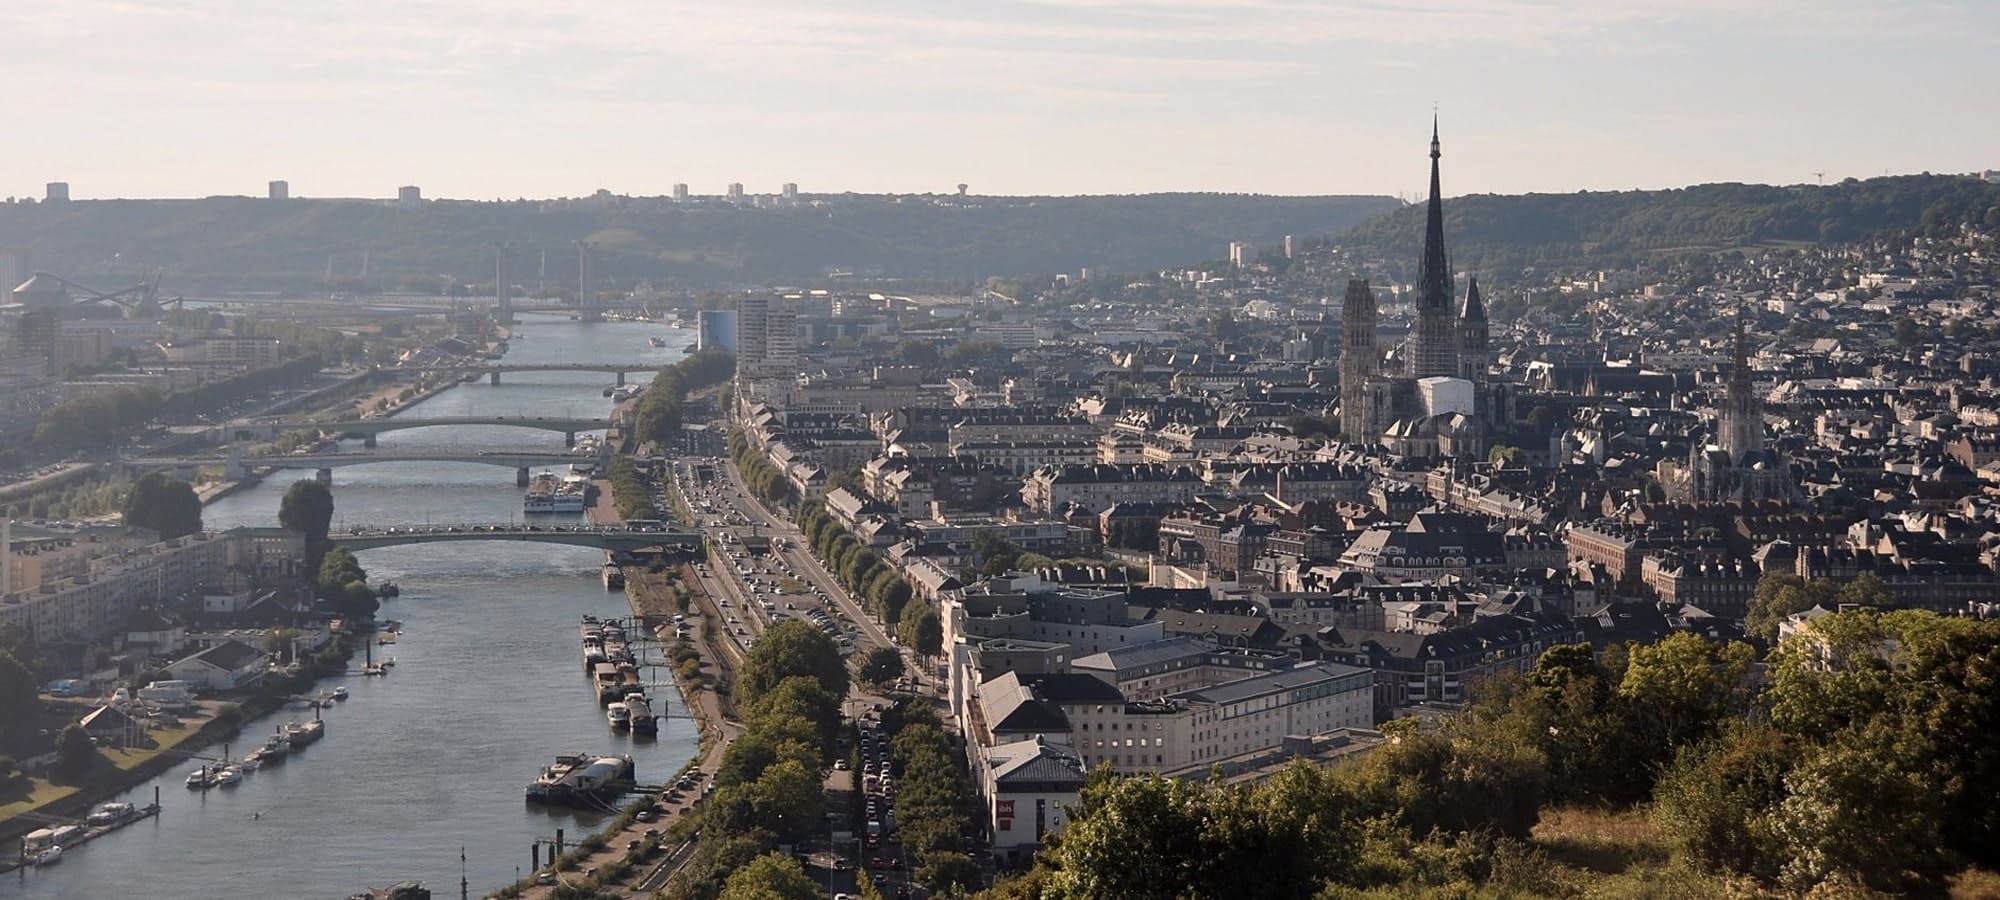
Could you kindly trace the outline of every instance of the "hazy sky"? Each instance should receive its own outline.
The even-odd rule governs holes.
[[[70,180],[77,198],[261,193],[267,179],[287,178],[298,196],[387,196],[407,182],[434,196],[483,198],[666,192],[677,181],[709,194],[734,181],[771,193],[785,180],[814,191],[949,191],[962,180],[976,193],[1114,193],[1170,190],[1416,194],[1423,190],[1432,103],[1442,116],[1447,194],[1657,187],[1712,181],[1808,182],[1812,179],[2000,167],[2000,0],[991,0],[731,0],[312,0],[8,0],[0,5],[1,194],[39,195],[44,180]]]

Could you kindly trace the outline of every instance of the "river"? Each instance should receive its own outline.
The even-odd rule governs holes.
[[[281,764],[246,775],[241,786],[194,793],[181,783],[192,764],[176,768],[122,798],[143,805],[159,790],[163,814],[66,853],[60,865],[0,877],[0,897],[97,898],[337,898],[404,879],[422,879],[440,898],[457,894],[461,846],[473,896],[482,896],[529,870],[531,845],[563,828],[571,844],[600,824],[600,817],[526,806],[521,789],[558,752],[573,750],[632,753],[642,782],[659,782],[695,756],[698,737],[676,690],[663,686],[652,693],[670,715],[656,740],[612,734],[581,670],[576,625],[580,615],[629,616],[624,595],[601,588],[599,550],[529,543],[443,543],[370,550],[360,555],[372,578],[394,578],[404,591],[378,614],[406,623],[395,645],[375,648],[398,662],[386,678],[325,678],[322,689],[344,684],[353,698],[326,711],[327,737]],[[405,462],[335,469],[336,526],[519,519],[522,493],[509,467]],[[576,322],[540,315],[524,318],[506,362],[673,362],[694,334],[656,324]],[[408,416],[517,415],[603,416],[611,401],[600,395],[612,376],[581,373],[524,373],[452,388],[405,411]],[[455,427],[389,432],[381,448],[556,449],[563,445],[559,433],[500,427]],[[210,528],[274,524],[280,496],[296,475],[284,473],[219,501],[204,512]],[[246,724],[234,754],[286,721],[308,717],[309,711],[288,709]],[[651,348],[648,336],[667,336],[667,348]],[[536,516],[541,521],[581,520],[571,516]]]

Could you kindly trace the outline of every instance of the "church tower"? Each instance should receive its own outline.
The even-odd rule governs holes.
[[[1761,406],[1753,391],[1747,346],[1745,316],[1739,313],[1734,332],[1732,365],[1728,380],[1725,400],[1718,417],[1718,447],[1731,463],[1739,463],[1749,454],[1763,449],[1764,435]]]
[[[1379,423],[1374,421],[1369,386],[1379,375],[1379,354],[1377,342],[1377,302],[1366,279],[1350,279],[1344,296],[1342,310],[1342,340],[1339,364],[1341,439],[1347,443],[1368,445],[1380,437]]]
[[[1475,277],[1469,279],[1466,296],[1458,319],[1460,376],[1476,383],[1483,382],[1490,362],[1489,351],[1490,336],[1488,323],[1477,281]]]
[[[1444,244],[1444,232],[1439,167],[1441,152],[1435,118],[1430,156],[1432,161],[1425,236],[1416,304],[1416,318],[1409,345],[1408,374],[1415,378],[1460,375],[1459,350],[1461,337],[1451,301],[1452,277]]]

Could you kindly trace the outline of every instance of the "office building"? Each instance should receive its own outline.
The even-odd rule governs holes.
[[[674,202],[684,204],[689,202],[690,197],[689,186],[685,183],[677,183],[672,186],[672,197]]]
[[[67,182],[48,182],[45,187],[45,202],[67,202],[71,199],[70,186]]]
[[[741,203],[744,199],[744,186],[740,183],[732,183],[727,186],[726,195],[727,200],[732,203]]]
[[[273,180],[268,183],[268,199],[275,200],[285,200],[289,198],[289,186],[286,180]]]
[[[737,358],[739,372],[762,370],[795,371],[798,363],[798,350],[796,314],[780,297],[744,297],[737,310]]]

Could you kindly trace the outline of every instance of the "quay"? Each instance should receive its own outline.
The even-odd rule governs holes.
[[[52,831],[67,828],[81,829],[67,839],[51,844],[62,848],[65,852],[140,821],[157,816],[161,809],[158,792],[156,788],[154,802],[144,807],[134,807],[106,824],[90,825],[87,819],[80,821],[52,820],[42,831]],[[29,849],[38,830],[20,839],[20,852],[11,859],[0,860],[0,873],[10,872],[32,864],[32,851]]]

